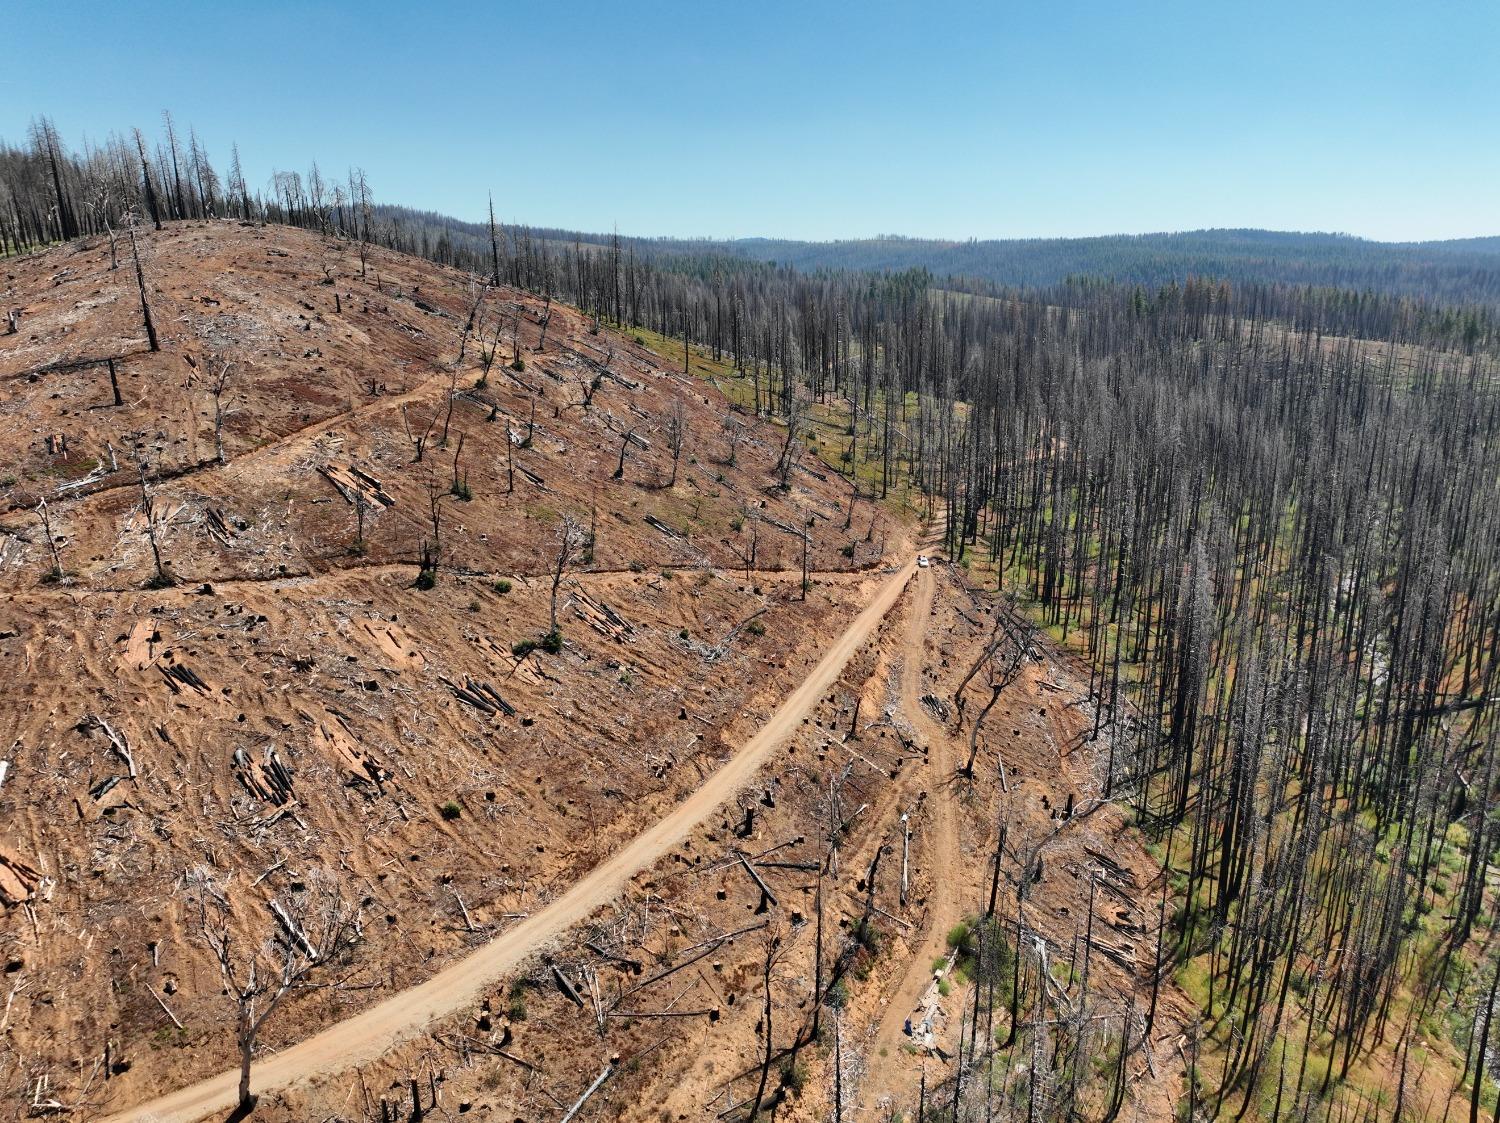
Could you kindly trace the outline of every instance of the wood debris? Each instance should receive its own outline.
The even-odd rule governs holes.
[[[273,744],[266,746],[261,760],[256,761],[242,748],[236,749],[233,755],[237,778],[249,793],[259,799],[279,806],[288,803],[292,797],[293,776],[282,761]]]
[[[299,710],[302,717],[313,725],[312,740],[314,748],[338,762],[347,773],[351,784],[358,785],[373,784],[376,789],[383,793],[386,784],[392,782],[392,773],[380,764],[360,746],[344,718],[335,711],[327,711],[322,719]]]
[[[676,539],[681,539],[685,536],[664,522],[651,515],[645,515],[643,521],[650,526],[669,538]]]
[[[449,688],[455,697],[469,705],[490,714],[502,713],[506,716],[514,716],[517,711],[487,682],[466,677],[464,685],[461,687],[445,677],[440,676],[440,681]]]
[[[154,621],[148,618],[139,618],[134,623],[126,639],[124,651],[122,657],[126,665],[136,670],[144,670],[154,662],[160,652],[161,636]]]
[[[9,908],[22,904],[31,898],[41,879],[40,873],[35,867],[4,847],[0,845],[0,905]]]
[[[226,547],[232,546],[237,536],[236,531],[226,520],[222,509],[209,506],[205,511],[205,525],[208,532],[212,537]]]
[[[359,469],[350,462],[330,462],[318,469],[351,505],[361,500],[369,507],[381,506],[386,507],[394,506],[396,500],[385,492],[381,481]]]
[[[425,666],[425,657],[400,627],[379,619],[359,621],[359,627],[380,651],[401,667],[415,670]]]
[[[608,638],[623,642],[633,635],[633,627],[604,602],[597,600],[582,588],[574,590],[574,608],[578,615],[597,631]]]

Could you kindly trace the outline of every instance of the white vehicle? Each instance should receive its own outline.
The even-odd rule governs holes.
[[[918,555],[917,560],[917,566],[920,568],[928,568],[930,565],[930,559],[925,555]]]

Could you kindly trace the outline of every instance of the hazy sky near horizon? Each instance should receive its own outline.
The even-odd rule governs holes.
[[[71,145],[136,126],[156,133],[163,108],[197,131],[221,172],[236,141],[251,183],[265,185],[274,169],[364,167],[378,199],[480,220],[489,190],[504,221],[645,235],[837,238],[889,233],[948,238],[1083,235],[1232,226],[1341,231],[1390,241],[1500,234],[1500,0],[1263,0],[1033,0],[1027,3],[849,3],[699,0],[695,3],[341,3],[277,0],[248,3],[12,0],[5,17],[0,83],[0,138],[20,142],[33,115],[48,113]]]

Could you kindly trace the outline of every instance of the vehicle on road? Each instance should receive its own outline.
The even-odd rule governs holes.
[[[928,568],[930,565],[930,559],[925,555],[918,555],[917,560],[917,566],[920,568]]]

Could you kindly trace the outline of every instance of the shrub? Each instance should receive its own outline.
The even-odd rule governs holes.
[[[497,594],[504,595],[508,594],[512,589],[512,583],[508,580],[503,579],[495,581],[492,587]]]
[[[752,635],[757,636],[763,636],[766,631],[764,624],[757,620],[753,620],[747,625],[745,630]]]
[[[853,559],[855,552],[855,544],[852,542],[840,548],[840,552],[843,557]]]
[[[690,635],[688,630],[686,628],[679,630],[679,639],[685,641],[689,639]]]
[[[562,638],[559,631],[555,630],[548,632],[542,639],[539,646],[545,651],[552,654],[556,654],[560,652],[562,648]]]
[[[518,357],[510,364],[512,369],[518,371],[523,371],[525,367],[524,359]]]
[[[780,1076],[782,1086],[787,1088],[794,1092],[801,1092],[806,1082],[807,1076],[806,1066],[789,1058],[781,1065]]]
[[[450,494],[462,501],[471,501],[473,498],[473,493],[471,488],[466,479],[462,481],[454,481],[450,487]]]
[[[437,581],[437,576],[435,568],[429,567],[423,567],[419,572],[414,583],[415,588],[425,591],[435,588]]]
[[[455,800],[450,800],[441,805],[440,812],[444,820],[451,821],[460,818],[462,811],[461,807]]]
[[[537,644],[535,640],[527,639],[523,639],[512,645],[512,654],[517,658],[524,658],[537,648]]]

